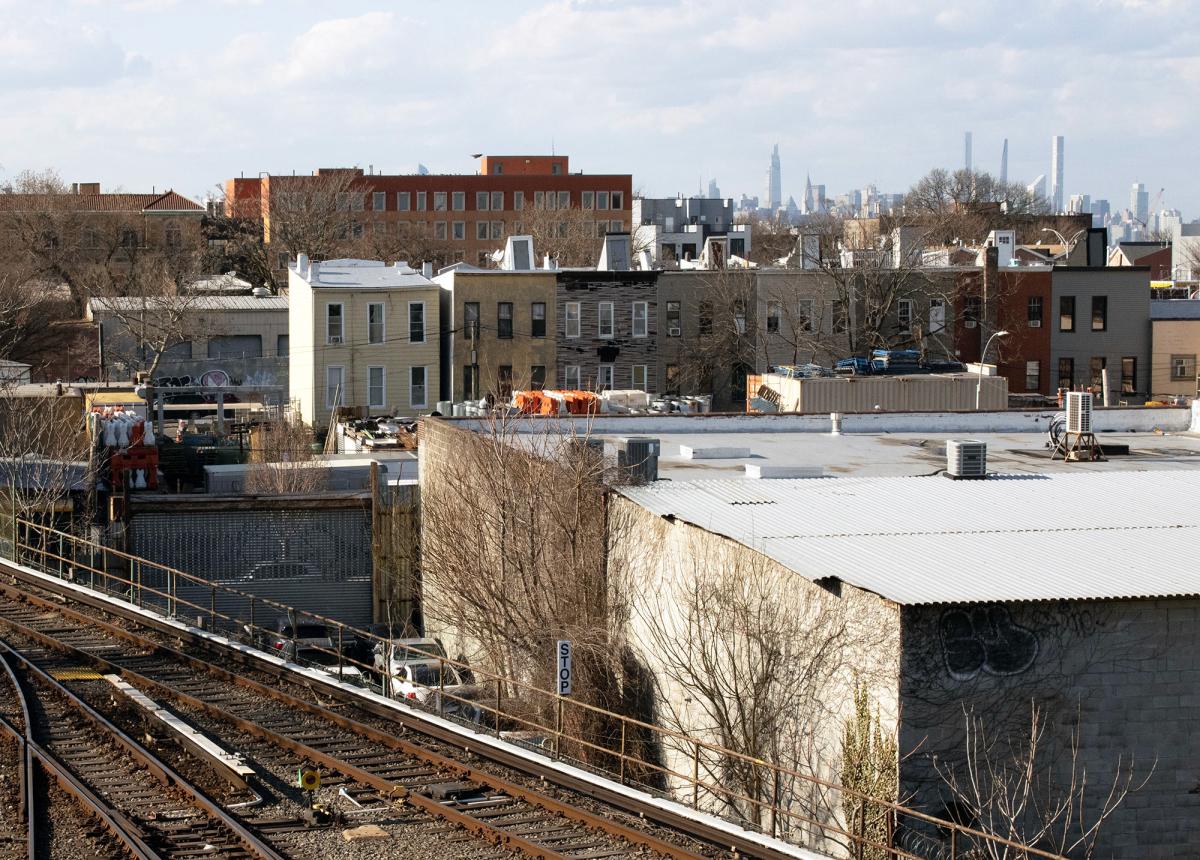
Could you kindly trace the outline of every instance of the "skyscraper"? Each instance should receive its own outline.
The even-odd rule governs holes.
[[[1035,197],[1041,200],[1045,200],[1046,192],[1046,179],[1044,174],[1037,177],[1034,181],[1027,186],[1027,191]]]
[[[964,166],[966,171],[970,172],[972,169],[972,132],[966,131],[964,134]]]
[[[806,179],[804,196],[802,204],[802,212],[805,214],[810,214],[816,211],[816,205],[813,188],[810,176],[806,174]]]
[[[1001,157],[999,178],[1001,185],[1007,185],[1008,153],[1008,140],[1006,137],[1003,142],[1002,153]]]
[[[773,211],[778,209],[782,203],[781,180],[781,166],[778,143],[774,145],[771,157],[767,177],[766,202],[767,208]]]
[[[1131,188],[1130,201],[1130,210],[1135,220],[1143,225],[1147,224],[1149,201],[1148,191],[1143,183],[1134,183]]]
[[[719,187],[715,179],[710,179],[708,184],[707,195],[708,199],[719,199],[721,196]]]
[[[1050,203],[1054,214],[1063,212],[1064,194],[1063,178],[1064,168],[1064,136],[1054,136],[1052,140],[1051,191]]]

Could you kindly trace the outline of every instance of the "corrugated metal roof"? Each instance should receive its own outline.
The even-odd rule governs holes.
[[[1200,539],[1200,469],[1169,471],[997,476],[983,481],[950,481],[943,476],[774,480],[749,483],[738,479],[659,483],[621,489],[622,494],[657,514],[676,518],[751,546],[811,580],[839,579],[902,604],[1200,595],[1200,567],[1190,562]]]
[[[286,311],[289,306],[289,298],[285,295],[274,295],[260,298],[252,296],[189,295],[169,298],[155,297],[99,297],[90,299],[90,308],[93,313],[114,309],[128,313],[170,303],[190,310],[201,311],[211,310]]]

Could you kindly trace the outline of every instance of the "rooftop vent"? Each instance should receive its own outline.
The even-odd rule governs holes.
[[[949,440],[946,444],[947,465],[946,474],[950,477],[956,479],[981,479],[987,476],[987,447],[985,442],[974,440]]]
[[[528,271],[535,268],[535,260],[531,236],[512,236],[507,239],[500,267],[504,271]]]
[[[605,235],[604,242],[597,267],[598,271],[629,271],[632,265],[631,254],[631,236],[626,233],[610,233]]]

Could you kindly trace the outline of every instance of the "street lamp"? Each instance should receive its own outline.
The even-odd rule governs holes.
[[[1063,247],[1062,256],[1064,259],[1068,257],[1073,244],[1086,230],[1079,230],[1073,235],[1070,240],[1066,239],[1062,233],[1055,229],[1047,227],[1042,229],[1041,233],[1049,232],[1054,233],[1059,240]]]
[[[981,391],[985,359],[992,342],[995,338],[1005,336],[1010,333],[1005,330],[1001,330],[996,332],[988,339],[980,356],[979,367],[975,403],[975,409],[977,412],[980,408]]]

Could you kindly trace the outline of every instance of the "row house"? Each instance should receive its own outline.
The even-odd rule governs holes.
[[[350,238],[363,238],[369,230],[373,235],[418,235],[451,248],[451,259],[487,268],[492,254],[510,236],[524,233],[523,222],[531,211],[579,210],[592,220],[597,236],[630,230],[632,213],[632,176],[628,174],[598,174],[570,173],[568,156],[486,156],[479,156],[479,171],[473,174],[413,174],[391,175],[367,173],[358,168],[322,168],[310,176],[264,174],[258,177],[229,179],[226,183],[226,215],[261,222],[264,242],[270,247],[273,239],[272,214],[288,210],[288,198],[332,183],[339,188],[337,206],[346,213]],[[277,269],[284,272],[290,262],[281,250],[270,255]]]

